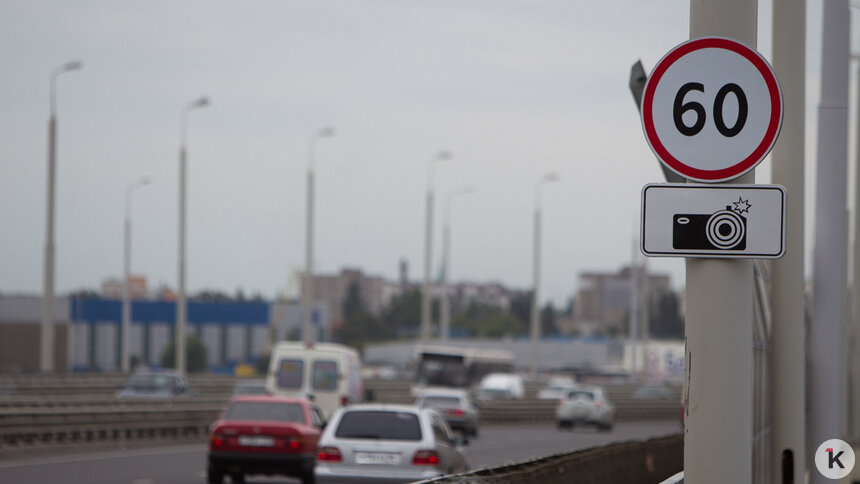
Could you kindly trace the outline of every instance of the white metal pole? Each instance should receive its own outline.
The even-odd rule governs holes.
[[[124,262],[122,292],[121,366],[121,371],[125,373],[129,372],[131,368],[130,360],[131,316],[130,287],[131,241],[131,232],[132,228],[131,221],[132,194],[134,190],[150,183],[149,179],[145,177],[126,187],[125,208],[124,239]]]
[[[182,144],[180,149],[179,184],[179,236],[178,277],[177,312],[175,334],[175,366],[177,370],[184,373],[186,368],[185,339],[186,315],[185,270],[186,261],[185,257],[186,217],[186,167],[185,130],[185,115],[183,114]]]
[[[773,324],[771,338],[771,397],[772,439],[771,472],[773,483],[801,482],[805,475],[806,463],[805,423],[806,341],[804,322],[804,211],[805,45],[805,16],[806,2],[802,0],[774,0],[773,13],[773,66],[783,93],[784,113],[781,134],[772,151],[772,182],[785,186],[787,192],[786,251],[783,258],[773,262],[771,281],[772,313]]]
[[[449,152],[443,151],[438,153],[428,161],[427,176],[427,184],[425,210],[424,273],[422,288],[421,315],[419,332],[420,336],[420,341],[423,345],[429,341],[431,334],[431,287],[433,224],[435,177],[435,164],[439,161],[449,160],[451,156]]]
[[[532,378],[536,377],[540,366],[539,342],[541,334],[540,321],[540,286],[541,232],[541,187],[546,183],[558,180],[558,173],[547,173],[538,180],[535,187],[535,197],[533,231],[533,292],[530,310],[530,343],[531,355],[530,374]]]
[[[815,226],[814,230],[812,328],[809,334],[810,361],[809,386],[809,424],[807,437],[808,467],[813,468],[814,450],[825,440],[842,437],[843,372],[842,349],[843,326],[845,322],[847,263],[847,182],[848,111],[847,107],[849,70],[850,14],[848,0],[831,0],[823,3],[821,83],[821,96],[818,111],[818,133]],[[810,472],[811,483],[823,483],[829,481],[817,472]]]
[[[314,284],[313,253],[314,216],[315,200],[315,160],[316,140],[325,137],[333,137],[335,133],[333,127],[324,127],[309,138],[309,151],[306,196],[306,212],[305,271],[302,286],[302,340],[307,344],[316,340],[316,332],[312,326],[313,304],[313,288]]]
[[[314,154],[316,134],[309,139],[309,160],[306,184],[306,195],[305,268],[302,286],[302,339],[307,345],[315,340],[312,328],[313,278],[313,240],[315,172]]]
[[[186,106],[181,115],[181,132],[179,164],[179,227],[178,288],[176,314],[175,343],[175,366],[178,371],[184,373],[187,367],[186,362],[185,339],[187,320],[186,281],[186,181],[187,167],[186,144],[187,116],[190,110],[208,105],[209,101],[207,97],[202,97]]]
[[[685,482],[729,483],[752,482],[753,373],[753,264],[751,260],[686,259],[687,298],[686,331],[685,447],[684,456]],[[690,0],[690,37],[720,36],[734,39],[755,49],[757,29],[757,2],[753,0]],[[732,181],[738,183],[755,183],[754,171]]]
[[[638,379],[639,375],[639,317],[640,313],[639,306],[639,295],[640,297],[637,261],[637,256],[639,252],[638,242],[634,236],[632,243],[632,255],[630,267],[630,289],[628,337],[631,356],[630,374],[634,379]]]
[[[448,341],[450,337],[450,328],[451,316],[449,279],[450,275],[451,237],[451,217],[453,200],[458,196],[474,193],[474,188],[470,186],[466,186],[448,192],[445,205],[443,229],[443,247],[442,292],[441,309],[440,336],[443,341]]]
[[[131,190],[127,188],[126,195],[126,210],[124,224],[124,246],[123,269],[122,298],[121,348],[120,364],[122,373],[128,373],[130,369],[129,353],[130,343],[129,344],[131,319],[129,282],[130,278],[131,229],[130,210],[131,194]]]
[[[848,395],[849,423],[849,436],[852,441],[860,441],[860,121],[856,124],[855,141],[855,189],[854,212],[854,226],[852,296],[851,326],[849,332],[849,357],[848,361],[849,379],[849,387],[852,392]],[[857,118],[860,119],[860,57],[854,57],[858,60],[857,69],[857,81],[858,85],[857,94]]]
[[[54,352],[54,290],[55,268],[55,236],[54,232],[55,218],[56,155],[56,80],[59,75],[83,67],[79,61],[67,63],[60,67],[53,70],[50,76],[49,98],[50,104],[50,114],[48,132],[48,165],[46,235],[44,258],[43,291],[43,309],[42,322],[40,330],[40,371],[45,372],[51,372],[55,371]]]
[[[448,203],[448,209],[443,227],[443,260],[442,279],[441,283],[442,287],[442,292],[440,322],[440,340],[447,342],[449,339],[451,311],[450,308],[449,280],[450,246],[451,229],[450,214],[450,197]]]
[[[533,291],[530,312],[530,337],[531,357],[530,374],[532,378],[536,378],[540,365],[539,350],[540,328],[540,302],[539,298],[540,268],[540,233],[541,215],[540,211],[539,200],[536,200],[536,204],[534,212],[533,229]]]

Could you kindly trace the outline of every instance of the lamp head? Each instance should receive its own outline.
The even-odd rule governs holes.
[[[205,97],[205,96],[198,99],[192,103],[189,107],[190,108],[194,108],[205,107],[209,105],[210,103],[208,97]]]
[[[335,131],[333,127],[329,126],[328,126],[319,130],[317,136],[321,138],[326,137],[334,137],[335,135]]]
[[[62,68],[63,71],[67,71],[78,70],[82,68],[83,66],[81,61],[73,61],[65,64]]]
[[[452,159],[452,155],[450,151],[444,150],[445,151],[440,151],[436,156],[436,160],[448,160]]]

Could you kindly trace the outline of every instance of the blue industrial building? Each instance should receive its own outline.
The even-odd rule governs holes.
[[[264,353],[270,322],[270,304],[263,302],[200,302],[188,301],[187,333],[198,336],[207,349],[207,367],[213,371],[229,371],[238,363],[254,363]],[[120,366],[122,303],[118,300],[96,299],[82,299],[72,297],[69,306],[69,354],[70,370],[77,371],[117,370]],[[133,301],[131,309],[132,319],[130,338],[130,353],[132,358],[149,367],[158,367],[162,353],[175,337],[176,303],[171,301]]]

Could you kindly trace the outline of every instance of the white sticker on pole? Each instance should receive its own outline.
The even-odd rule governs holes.
[[[653,184],[644,186],[642,193],[641,248],[644,255],[653,256],[725,258],[781,258],[785,251],[785,189],[778,185],[751,185]]]
[[[701,38],[682,43],[663,57],[651,73],[643,92],[641,115],[646,139],[659,160],[671,170],[688,179],[701,182],[723,182],[737,177],[752,169],[765,158],[775,142],[781,127],[783,112],[782,94],[772,68],[759,53],[736,41],[724,38]]]

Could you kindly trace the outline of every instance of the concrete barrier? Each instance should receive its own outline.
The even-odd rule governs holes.
[[[683,436],[672,436],[639,441],[631,441],[555,455],[499,467],[482,469],[463,474],[442,477],[425,481],[420,484],[592,484],[605,483],[650,484],[659,483],[683,469]]]

